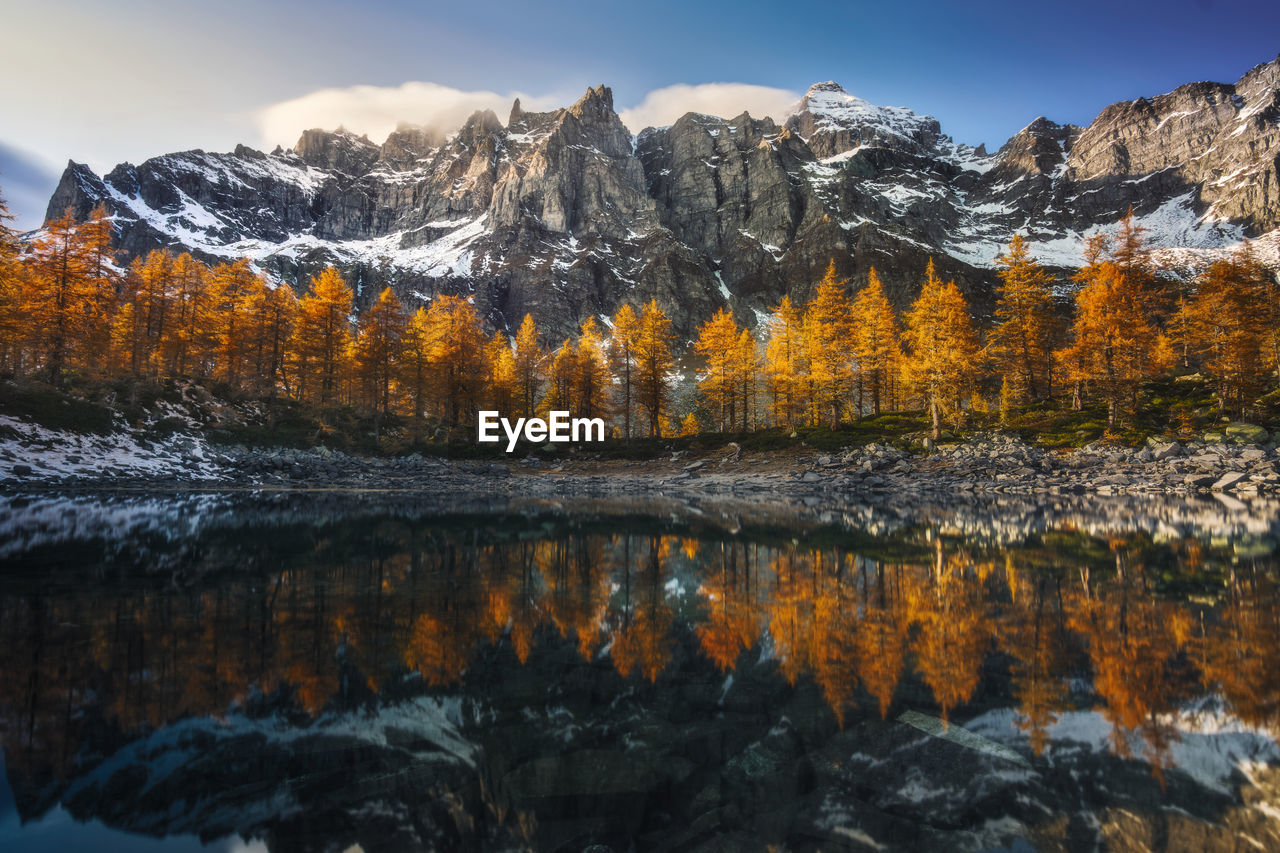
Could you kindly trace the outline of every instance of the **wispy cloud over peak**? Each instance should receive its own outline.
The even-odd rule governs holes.
[[[442,132],[456,131],[475,110],[493,110],[504,122],[513,100],[519,98],[524,109],[537,112],[571,104],[577,97],[570,93],[535,95],[519,92],[465,91],[426,81],[411,81],[392,88],[366,85],[323,89],[261,108],[254,115],[262,145],[269,148],[279,144],[287,147],[293,144],[302,130],[315,127],[333,129],[341,127],[379,142],[400,125],[421,125]],[[677,84],[649,92],[637,105],[619,111],[621,119],[634,133],[648,126],[669,125],[688,112],[731,117],[746,111],[757,117],[769,116],[780,120],[800,94],[784,89],[738,83]]]
[[[520,97],[524,109],[541,110],[563,105],[562,95],[533,96],[520,92],[465,91],[430,82],[412,81],[395,87],[382,87],[366,85],[318,90],[296,98],[272,104],[257,111],[255,115],[261,143],[268,147],[276,145],[291,146],[302,130],[316,127],[334,129],[340,126],[380,143],[397,127],[405,124],[422,126],[444,132],[456,130],[477,110],[493,110],[504,122],[513,100]]]
[[[636,106],[622,111],[619,116],[634,133],[646,127],[670,125],[683,115],[692,112],[729,118],[747,111],[754,117],[771,117],[780,122],[788,109],[801,97],[798,93],[785,89],[739,83],[706,83],[697,85],[677,84],[652,91]]]

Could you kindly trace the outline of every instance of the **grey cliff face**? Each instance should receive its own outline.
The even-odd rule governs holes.
[[[874,266],[899,308],[910,304],[929,259],[963,288],[979,316],[992,305],[993,261],[1015,231],[1026,234],[1040,260],[1063,271],[1079,263],[1084,236],[1113,225],[1131,207],[1159,246],[1201,254],[1280,229],[1280,64],[1279,60],[1253,69],[1234,85],[1194,82],[1163,96],[1112,105],[1085,129],[1037,118],[992,155],[947,138],[936,120],[902,107],[877,107],[828,82],[814,85],[787,115],[775,118],[686,115],[667,128],[646,128],[634,137],[618,118],[609,88],[596,86],[570,107],[548,112],[528,112],[515,102],[505,124],[491,111],[476,113],[454,134],[401,126],[381,146],[346,131],[307,130],[291,150],[266,154],[241,146],[230,155],[187,151],[116,168],[103,178],[72,162],[49,203],[49,217],[69,208],[82,218],[101,200],[116,217],[118,244],[126,261],[158,246],[189,251],[211,262],[247,256],[269,273],[300,288],[323,264],[338,264],[365,305],[388,284],[413,308],[441,293],[467,293],[493,325],[510,329],[529,311],[552,338],[570,333],[588,315],[612,315],[622,303],[658,299],[685,340],[718,308],[727,306],[747,325],[757,326],[785,293],[803,301],[831,258],[856,292]]]

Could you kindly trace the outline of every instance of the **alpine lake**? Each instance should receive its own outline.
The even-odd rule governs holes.
[[[1280,504],[1263,500],[1006,497],[926,504],[817,505],[652,498],[564,500],[287,490],[250,492],[37,492],[0,494],[0,850],[467,851],[1280,850]]]

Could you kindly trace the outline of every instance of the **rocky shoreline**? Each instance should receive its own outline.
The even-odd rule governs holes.
[[[194,437],[177,437],[162,447],[136,447],[128,465],[111,461],[115,446],[109,441],[71,448],[59,455],[55,446],[39,448],[63,464],[40,466],[33,442],[9,439],[0,446],[0,489],[61,488],[149,488],[378,490],[538,496],[716,495],[755,499],[856,496],[878,498],[979,494],[1219,495],[1230,501],[1280,495],[1280,452],[1265,431],[1182,443],[1153,441],[1138,449],[1095,444],[1073,451],[1042,449],[1005,433],[977,434],[962,442],[923,447],[917,453],[877,442],[840,453],[816,453],[806,448],[744,454],[736,445],[696,456],[683,451],[656,459],[637,461],[603,459],[588,453],[541,452],[499,461],[453,460],[417,455],[389,458],[360,457],[324,448],[310,450],[215,448]]]

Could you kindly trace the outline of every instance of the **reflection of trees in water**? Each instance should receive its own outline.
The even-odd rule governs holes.
[[[1068,706],[1068,687],[1065,677],[1068,665],[1069,639],[1066,634],[1061,579],[1045,573],[1025,577],[1020,573],[1012,556],[1007,555],[1005,565],[1005,575],[1010,593],[1010,607],[998,626],[1000,646],[1011,656],[1012,693],[1020,712],[1018,727],[1027,732],[1032,750],[1039,756],[1048,743],[1048,728]]]
[[[708,553],[710,561],[699,589],[704,602],[705,615],[695,632],[703,653],[723,672],[733,669],[740,655],[754,646],[758,640],[761,620],[758,585],[757,560],[747,550],[755,551],[756,546],[741,542],[710,542],[702,551],[685,547],[683,552],[689,560],[701,553]]]
[[[1117,754],[1131,755],[1130,734],[1138,734],[1150,748],[1148,757],[1157,775],[1167,763],[1169,748],[1178,735],[1170,716],[1180,700],[1195,690],[1179,657],[1189,639],[1192,616],[1185,606],[1156,598],[1138,548],[1121,539],[1110,542],[1116,562],[1115,579],[1106,584],[1073,587],[1067,596],[1068,626],[1086,642],[1095,690],[1104,701],[1102,713],[1112,724],[1112,743]]]
[[[672,553],[672,537],[650,536],[644,543],[644,556],[638,560],[633,582],[630,557],[633,549],[629,540],[624,547],[624,600],[620,609],[621,619],[612,636],[611,657],[619,673],[625,677],[637,672],[650,681],[655,682],[671,657],[670,636],[673,623],[673,614],[668,602],[663,580],[664,568]]]
[[[0,697],[6,759],[15,769],[51,760],[62,771],[73,766],[82,729],[105,722],[121,738],[183,717],[221,713],[255,695],[282,696],[295,709],[315,716],[327,707],[349,707],[417,672],[431,688],[460,684],[479,650],[494,646],[527,663],[551,636],[573,643],[584,660],[607,656],[620,675],[658,681],[670,666],[674,644],[689,641],[721,672],[731,672],[768,649],[788,682],[812,679],[842,725],[852,710],[889,715],[905,678],[929,690],[944,720],[975,697],[991,654],[1008,667],[1010,691],[1035,752],[1044,750],[1053,721],[1081,699],[1068,691],[1068,676],[1091,677],[1118,752],[1140,743],[1156,768],[1164,764],[1176,732],[1173,713],[1189,698],[1218,691],[1245,723],[1280,731],[1280,675],[1271,663],[1280,635],[1274,562],[1231,565],[1219,552],[1190,540],[1156,548],[1144,537],[1062,540],[993,552],[924,530],[908,547],[876,554],[841,548],[669,536],[586,533],[543,538],[498,537],[482,530],[445,530],[387,521],[359,528],[359,535],[317,534],[277,572],[233,576],[181,591],[134,581],[0,594]],[[1184,579],[1227,577],[1219,607],[1202,607],[1160,596],[1158,579],[1170,573]],[[697,588],[692,597],[674,595],[672,581]]]
[[[1245,723],[1274,732],[1280,732],[1280,666],[1275,665],[1280,647],[1280,600],[1274,578],[1274,568],[1269,572],[1255,563],[1230,573],[1224,604],[1211,622],[1208,618],[1197,627],[1193,645],[1205,682],[1215,685],[1231,708]]]
[[[994,628],[982,586],[988,574],[989,564],[976,564],[967,553],[961,550],[944,548],[942,537],[934,537],[935,555],[931,572],[912,572],[907,575],[907,614],[918,630],[913,644],[916,670],[933,693],[945,723],[951,710],[969,700],[978,686],[982,661]]]

